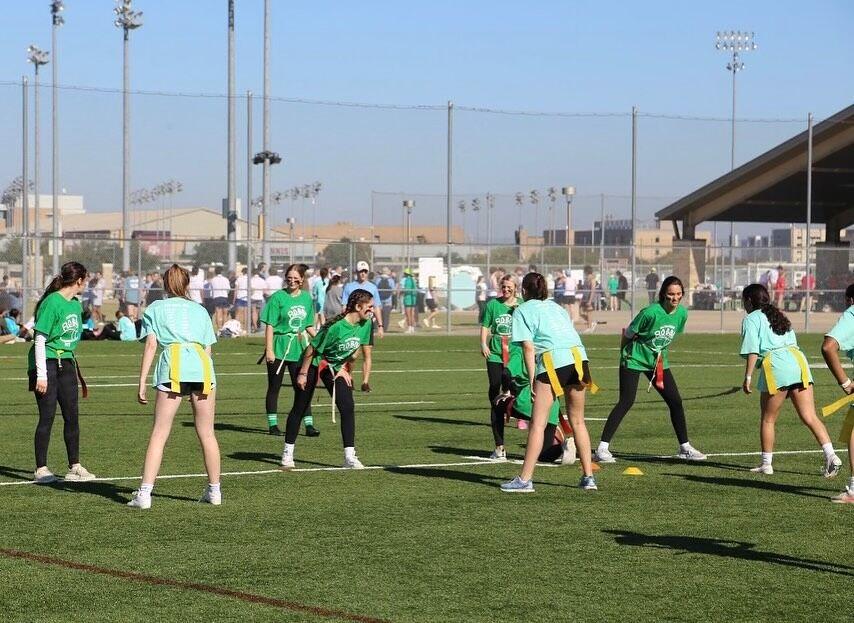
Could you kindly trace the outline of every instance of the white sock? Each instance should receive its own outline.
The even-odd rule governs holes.
[[[291,455],[291,456],[294,454],[295,444],[291,443],[285,443],[284,450],[284,454]]]
[[[355,448],[353,447],[345,447],[344,450],[344,455],[346,460],[351,460],[356,458]]]
[[[154,484],[150,484],[142,483],[139,488],[139,497],[150,497],[154,487]]]
[[[680,444],[680,450],[686,451],[690,449],[691,449],[691,445],[689,442],[685,442],[685,443]]]
[[[853,476],[849,478],[848,485],[848,490],[854,492],[854,476]]]
[[[772,463],[773,453],[771,452],[762,452],[761,455],[762,459],[762,464],[765,465],[771,465]]]
[[[600,441],[598,446],[597,448],[597,452],[598,452],[602,451],[607,452],[609,448],[609,442],[601,441]]]
[[[835,456],[835,452],[833,448],[832,442],[829,442],[822,445],[821,448],[824,453],[826,459],[829,459]]]
[[[208,491],[211,493],[217,493],[215,494],[221,493],[221,487],[220,483],[209,483],[208,486]]]

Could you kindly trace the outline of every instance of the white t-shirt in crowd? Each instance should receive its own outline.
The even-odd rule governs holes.
[[[215,276],[210,280],[211,290],[211,296],[214,298],[228,297],[230,286],[228,278],[221,274]]]
[[[265,292],[267,287],[267,283],[265,279],[259,275],[256,274],[252,276],[251,281],[252,292],[251,299],[254,301],[263,301]]]
[[[235,284],[235,298],[238,300],[246,300],[248,295],[248,279],[247,275],[241,275],[237,277]]]
[[[265,290],[265,294],[269,297],[277,291],[282,289],[284,283],[283,278],[279,275],[275,274],[268,276],[265,280],[266,286]]]
[[[204,276],[201,271],[194,275],[190,275],[189,288],[190,299],[198,303],[202,303],[203,298]]]

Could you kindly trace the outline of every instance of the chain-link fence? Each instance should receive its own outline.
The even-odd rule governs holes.
[[[657,243],[636,246],[632,272],[632,247],[616,245],[548,245],[455,243],[451,245],[411,242],[307,241],[274,240],[271,265],[262,265],[259,241],[237,240],[238,264],[234,271],[227,268],[227,242],[218,239],[129,240],[133,267],[128,271],[121,271],[122,250],[119,240],[64,237],[59,243],[59,264],[73,260],[85,265],[92,275],[82,296],[87,308],[97,307],[96,320],[111,320],[117,309],[125,309],[128,302],[139,308],[164,295],[158,275],[173,262],[198,271],[192,282],[193,296],[214,311],[213,298],[226,298],[226,314],[236,311],[244,329],[258,323],[248,315],[241,317],[241,300],[255,300],[258,307],[282,281],[262,279],[282,274],[289,263],[306,263],[312,277],[324,266],[343,282],[356,278],[355,265],[364,260],[371,268],[370,278],[381,291],[382,304],[392,307],[391,331],[398,331],[396,321],[401,318],[403,271],[411,268],[417,284],[416,306],[424,316],[418,322],[453,332],[475,331],[484,302],[497,295],[497,282],[503,273],[521,277],[532,269],[546,276],[551,295],[578,320],[580,331],[598,325],[598,330],[616,331],[626,325],[633,313],[656,299],[663,278],[675,273],[686,285],[684,305],[697,313],[694,331],[738,331],[743,316],[740,293],[745,285],[757,282],[766,284],[778,306],[791,315],[796,327],[807,328],[812,314],[812,330],[823,330],[845,306],[844,291],[853,280],[848,249],[813,248],[809,283],[803,249],[771,247],[731,248],[705,244],[687,260],[671,239],[664,241],[662,232]],[[52,275],[52,246],[49,239],[40,238],[40,254],[35,254],[36,240],[31,237],[0,236],[1,310],[19,309],[26,318]],[[436,313],[431,313],[429,299],[436,303]],[[212,281],[220,273],[227,283]]]

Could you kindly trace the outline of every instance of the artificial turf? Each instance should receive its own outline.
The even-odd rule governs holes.
[[[847,469],[833,482],[820,478],[821,453],[777,454],[773,477],[749,473],[759,456],[718,456],[698,465],[656,457],[674,454],[677,446],[663,401],[642,389],[611,446],[620,461],[597,472],[598,493],[577,490],[578,467],[540,467],[534,495],[502,495],[497,486],[519,472],[516,464],[470,464],[493,449],[486,402],[486,375],[475,337],[433,336],[387,336],[376,345],[372,394],[357,394],[357,450],[362,462],[387,469],[224,475],[222,507],[197,504],[204,477],[159,480],[150,512],[124,507],[137,483],[153,410],[135,402],[140,345],[83,342],[77,355],[92,390],[81,403],[81,459],[98,476],[135,478],[82,484],[1,486],[0,621],[306,621],[375,619],[412,622],[590,620],[793,621],[849,618],[854,564],[851,544],[854,507],[828,503],[843,487]],[[735,393],[743,374],[736,336],[686,335],[675,342],[670,359],[685,402],[691,442],[705,453],[758,452],[758,395]],[[284,440],[267,435],[263,401],[266,378],[255,362],[262,349],[260,339],[222,341],[214,347],[218,377],[217,428],[225,472],[275,470]],[[31,479],[36,408],[24,382],[26,345],[0,346],[0,423],[0,483]],[[617,337],[584,335],[600,394],[588,396],[587,418],[594,444],[617,394]],[[326,394],[314,411],[320,438],[298,438],[297,468],[340,466],[340,435],[332,423]],[[192,474],[204,471],[188,407],[182,407],[166,450],[161,474]],[[778,423],[778,450],[818,450],[788,404]],[[839,396],[829,371],[815,368],[817,404]],[[58,415],[48,465],[61,474],[66,460]],[[521,459],[526,433],[508,428],[508,455]],[[811,363],[820,363],[820,336],[800,337]],[[83,569],[13,556],[13,550],[90,566]],[[291,390],[283,387],[279,412],[289,409]],[[834,441],[843,417],[826,420]],[[622,476],[627,466],[640,467],[645,476]],[[447,467],[404,467],[438,463],[466,463]],[[252,603],[246,595],[280,601]],[[234,592],[216,594],[190,584]],[[120,578],[105,571],[139,574]]]

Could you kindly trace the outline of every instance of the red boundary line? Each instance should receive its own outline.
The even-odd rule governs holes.
[[[311,606],[287,600],[280,599],[204,584],[177,580],[138,573],[96,566],[12,549],[0,548],[0,554],[13,559],[20,559],[58,567],[88,572],[158,586],[163,586],[206,593],[224,597],[228,597],[249,603],[260,604],[296,612],[307,613],[322,617],[335,617],[359,623],[390,623],[386,620],[350,613],[340,610]]]

